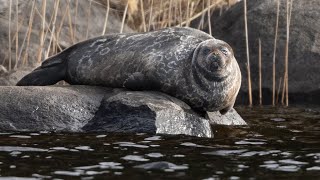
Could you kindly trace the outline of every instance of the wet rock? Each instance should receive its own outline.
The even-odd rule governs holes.
[[[140,91],[130,92],[122,92],[103,101],[97,112],[95,117],[84,127],[85,130],[90,131],[127,132],[144,132],[149,133],[172,134],[184,134],[202,137],[211,137],[211,129],[208,121],[195,113],[184,103],[176,99],[175,101],[179,101],[179,104],[172,101],[174,98],[158,92],[138,92]]]
[[[107,94],[112,91],[108,89],[99,87],[72,86],[62,87],[24,87],[4,86],[0,88],[0,131],[54,131],[77,132],[82,132],[81,128],[93,117],[100,104],[101,99]]]
[[[0,86],[0,131],[51,131],[74,132],[95,132],[99,131],[110,132],[123,132],[159,134],[182,134],[203,137],[213,137],[208,120],[191,110],[189,106],[183,102],[170,96],[159,92],[139,91],[126,91],[123,89],[114,89],[102,87],[88,86],[55,86],[33,87]],[[237,116],[235,111],[224,117],[215,113],[208,113],[212,123],[221,124],[225,123],[234,125],[242,120],[241,116]]]
[[[134,166],[134,168],[138,168],[148,170],[173,170],[171,171],[178,170],[183,170],[188,169],[188,166],[186,165],[178,165],[168,162],[164,161],[160,161],[158,162],[153,162],[140,165]]]
[[[320,65],[319,61],[320,57],[320,20],[319,18],[320,0],[300,0],[298,1],[293,1],[291,22],[290,27],[289,56],[289,92],[293,95],[288,97],[294,102],[302,103],[308,100],[314,101],[310,94],[320,89],[320,75],[319,73]],[[269,90],[269,93],[263,95],[265,103],[271,103],[272,91],[272,63],[275,32],[277,0],[266,1],[256,0],[250,0],[248,3],[248,31],[250,55],[250,61],[252,84],[253,91],[258,89],[258,40],[260,37],[262,44],[262,80],[263,86]],[[224,12],[221,16],[212,18],[212,31],[214,37],[225,40],[232,46],[241,69],[243,76],[243,80],[241,89],[243,93],[238,98],[239,102],[247,104],[248,98],[242,98],[247,91],[246,49],[245,38],[243,8],[243,0]],[[279,0],[281,1],[276,57],[276,88],[278,88],[280,76],[283,82],[285,52],[286,30],[286,0]],[[203,29],[208,32],[208,27]],[[319,105],[320,99],[316,99]]]
[[[247,125],[247,124],[237,112],[235,109],[232,109],[224,115],[221,115],[220,112],[207,112],[209,119],[210,124],[213,125]]]

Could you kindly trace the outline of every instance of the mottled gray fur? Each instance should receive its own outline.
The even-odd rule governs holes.
[[[103,36],[84,41],[74,45],[43,62],[42,66],[38,68],[21,80],[17,85],[46,85],[53,84],[60,80],[64,80],[71,84],[95,85],[119,88],[123,87],[134,90],[155,90],[163,92],[183,100],[193,108],[202,111],[215,111],[220,110],[223,114],[232,107],[240,87],[241,79],[241,73],[230,46],[223,41],[215,39],[211,36],[201,31],[189,28],[168,28],[160,30],[144,33],[116,34]]]

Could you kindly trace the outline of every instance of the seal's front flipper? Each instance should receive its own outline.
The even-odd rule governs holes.
[[[232,102],[232,103],[223,109],[219,111],[222,115],[226,114],[228,111],[232,109],[235,103],[235,101]]]
[[[17,84],[17,86],[37,86],[52,85],[64,79],[66,70],[66,66],[63,60],[57,57],[52,57],[47,60],[43,62],[41,66],[37,68],[29,74],[22,78]]]
[[[157,86],[148,78],[142,73],[140,72],[135,72],[128,77],[123,84],[123,88],[124,87],[131,90],[152,90],[156,89]]]

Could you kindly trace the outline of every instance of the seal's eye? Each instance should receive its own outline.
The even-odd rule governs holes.
[[[204,48],[203,53],[204,55],[208,55],[211,51],[212,50],[208,48]]]
[[[221,48],[220,50],[226,57],[229,53],[228,49],[225,48]]]

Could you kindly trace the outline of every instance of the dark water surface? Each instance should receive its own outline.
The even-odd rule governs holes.
[[[74,134],[62,134],[43,132],[20,134],[0,134],[0,179],[19,177],[35,179],[82,179],[107,178],[140,179],[144,178],[165,179],[173,178],[190,179],[237,179],[242,178],[263,179],[320,179],[320,111],[303,108],[274,108],[268,107],[258,108],[238,107],[237,110],[248,123],[250,127],[214,127],[215,138],[211,139],[182,136],[173,136],[138,134]]]

